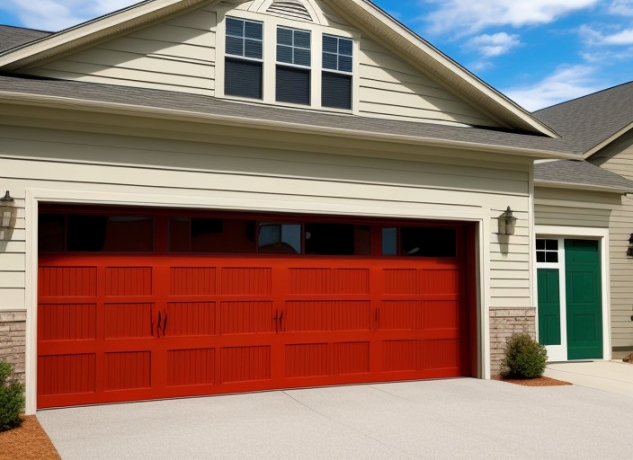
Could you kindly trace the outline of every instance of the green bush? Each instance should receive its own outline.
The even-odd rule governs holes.
[[[0,432],[15,428],[21,424],[21,420],[20,415],[24,409],[25,405],[24,385],[13,379],[13,366],[4,362],[0,362]]]
[[[515,334],[507,341],[505,349],[505,357],[502,363],[502,375],[507,378],[531,379],[541,377],[545,370],[547,359],[547,352],[544,346],[535,341],[529,334]]]

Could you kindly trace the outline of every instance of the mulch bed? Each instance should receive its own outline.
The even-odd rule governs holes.
[[[0,460],[61,460],[55,448],[35,416],[24,416],[22,426],[5,432],[0,432]]]
[[[571,383],[566,382],[547,377],[543,377],[531,379],[508,379],[499,375],[492,378],[497,380],[505,382],[524,386],[537,387],[564,386],[571,385]]]

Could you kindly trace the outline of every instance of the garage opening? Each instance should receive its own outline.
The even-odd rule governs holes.
[[[314,386],[468,376],[472,372],[474,309],[472,300],[474,264],[472,227],[464,223],[354,219],[326,216],[299,216],[42,205],[39,218],[38,339],[38,408],[42,408]]]

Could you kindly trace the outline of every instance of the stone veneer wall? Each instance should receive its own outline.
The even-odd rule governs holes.
[[[25,383],[25,356],[26,334],[26,312],[10,311],[0,312],[0,360],[13,364],[16,377],[22,382]]]
[[[536,338],[536,307],[516,308],[490,307],[490,342],[491,364],[491,375],[496,377],[500,372],[500,366],[504,356],[504,351],[507,339],[516,333],[527,333]]]

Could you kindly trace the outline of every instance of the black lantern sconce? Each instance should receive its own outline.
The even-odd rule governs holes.
[[[0,241],[8,241],[12,232],[15,227],[17,216],[17,208],[14,204],[14,199],[10,195],[9,191],[7,191],[4,197],[0,199]]]
[[[498,235],[514,235],[516,226],[517,218],[513,215],[513,211],[511,209],[509,205],[507,210],[499,216],[498,221]]]
[[[633,257],[633,234],[632,232],[628,241],[629,243],[629,247],[627,251],[627,256],[629,257]],[[633,316],[632,319],[633,321]]]

